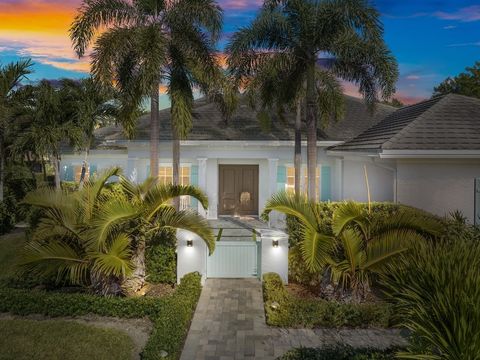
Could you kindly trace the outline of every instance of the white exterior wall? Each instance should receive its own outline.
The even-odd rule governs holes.
[[[474,219],[474,179],[480,177],[480,160],[430,160],[398,160],[397,165],[397,174],[398,202],[417,207],[441,216],[455,210],[460,210],[472,223]]]
[[[376,162],[369,158],[352,157],[337,161],[337,183],[334,187],[335,200],[353,200],[363,202],[368,200],[364,166],[366,166],[371,197],[371,201],[380,202],[395,200],[395,171],[394,164]]]

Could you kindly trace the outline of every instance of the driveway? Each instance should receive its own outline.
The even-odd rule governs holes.
[[[347,330],[327,329],[283,329],[266,326],[263,304],[261,281],[254,279],[208,279],[204,285],[186,341],[181,358],[182,360],[203,359],[227,359],[238,360],[242,359],[272,360],[294,347],[304,346],[309,347],[320,347],[327,344],[344,343],[354,346],[371,346],[381,348],[397,345],[406,345],[405,341],[400,335],[398,330],[384,329],[351,329]]]

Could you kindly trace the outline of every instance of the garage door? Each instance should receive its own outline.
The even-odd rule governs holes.
[[[259,264],[258,266],[257,242],[252,241],[217,241],[214,253],[207,258],[207,277],[212,278],[240,278],[257,277]]]

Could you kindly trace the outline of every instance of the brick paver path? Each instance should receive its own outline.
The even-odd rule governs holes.
[[[354,346],[368,346],[383,348],[395,345],[406,345],[405,341],[400,335],[398,330],[384,329],[352,329],[347,330],[325,329],[281,329],[267,326],[265,322],[261,284],[259,280],[253,279],[208,279],[205,284],[190,328],[182,354],[181,360],[202,359],[254,359],[259,360],[274,359],[294,347],[320,347],[326,344],[345,343]]]

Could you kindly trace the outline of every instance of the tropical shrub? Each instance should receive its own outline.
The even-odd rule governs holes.
[[[288,351],[285,355],[281,356],[278,360],[391,360],[396,359],[395,354],[401,349],[395,348],[391,348],[383,350],[368,348],[354,348],[348,345],[339,344],[337,345],[327,346],[320,348],[299,348]]]
[[[197,273],[191,273],[184,276],[173,294],[161,298],[151,297],[105,297],[89,294],[71,294],[55,292],[35,291],[0,287],[0,312],[8,312],[19,315],[40,314],[53,317],[64,316],[78,316],[92,314],[103,316],[126,318],[139,318],[148,317],[153,323],[154,327],[151,335],[142,354],[142,359],[158,359],[161,350],[168,352],[166,359],[179,359],[185,338],[192,317],[201,292],[201,276]]]
[[[274,273],[268,273],[263,275],[263,291],[267,323],[272,326],[309,328],[316,327],[388,327],[392,325],[392,313],[390,304],[380,302],[376,303],[354,304],[347,304],[319,299],[309,299],[297,297],[288,292],[278,274]]]
[[[369,293],[372,278],[381,271],[386,264],[401,253],[407,251],[411,243],[421,241],[427,236],[438,235],[442,225],[436,219],[422,212],[409,208],[402,207],[384,217],[382,212],[374,212],[362,205],[354,202],[347,202],[339,203],[333,210],[331,216],[322,205],[309,200],[304,196],[297,196],[284,192],[275,195],[267,202],[263,216],[267,217],[270,212],[275,210],[297,218],[299,225],[297,230],[301,235],[300,249],[308,271],[316,273],[328,268],[334,284],[344,291],[351,291],[357,301],[362,299]]]
[[[0,202],[0,235],[10,232],[14,227],[15,225],[15,211],[12,210],[10,205],[9,207],[6,202]]]
[[[27,195],[25,202],[44,211],[33,233],[32,239],[27,243],[19,263],[23,270],[44,277],[56,274],[58,281],[89,287],[96,292],[104,294],[116,294],[123,293],[125,289],[136,291],[145,283],[145,247],[149,238],[167,228],[181,228],[194,232],[207,242],[208,246],[212,252],[214,245],[213,234],[206,220],[190,210],[176,211],[171,204],[171,199],[183,195],[195,196],[205,207],[208,201],[201,191],[194,187],[188,186],[158,185],[151,178],[139,186],[122,177],[117,167],[106,172],[96,180],[87,182],[79,192],[68,193],[61,190],[41,189]],[[119,176],[121,191],[110,191],[107,181],[111,176]]]
[[[461,224],[449,222],[446,236],[434,242],[415,244],[413,250],[403,255],[392,264],[381,280],[386,290],[386,296],[394,305],[396,314],[401,325],[411,330],[416,341],[415,346],[410,347],[403,358],[418,359],[473,360],[479,359],[480,349],[480,231],[470,226],[463,226],[463,231]]]

